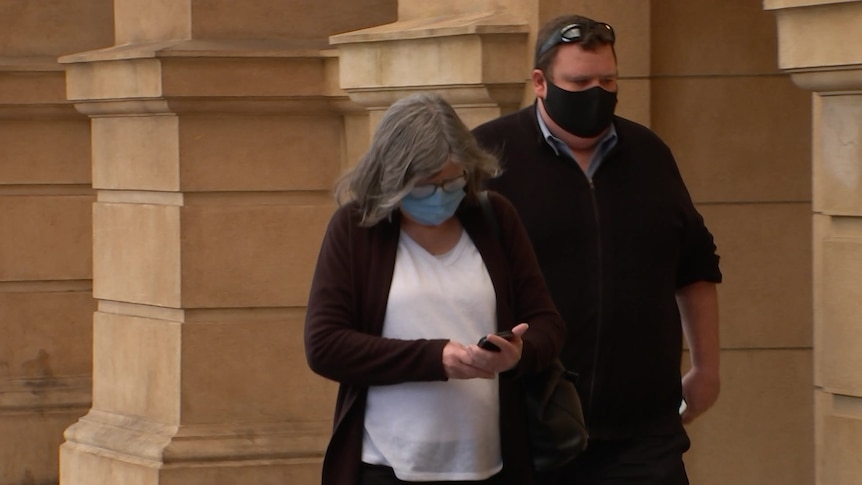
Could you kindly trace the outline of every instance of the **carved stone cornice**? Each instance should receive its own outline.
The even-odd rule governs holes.
[[[28,57],[0,57],[0,119],[18,120],[52,118],[82,118],[75,110],[73,104],[65,99],[65,70],[53,57],[37,56]]]
[[[779,67],[790,73],[793,80],[800,87],[823,94],[838,94],[862,90],[862,29],[858,23],[862,15],[862,1],[856,0],[764,0],[764,9],[774,11],[777,17],[779,44]]]
[[[223,41],[182,40],[178,41],[125,45],[61,57],[60,62],[68,69],[67,95],[80,112],[93,116],[107,115],[203,113],[295,113],[346,112],[358,110],[349,101],[347,94],[337,88],[338,70],[337,53],[317,42],[274,40],[248,41]]]
[[[399,98],[417,91],[436,91],[454,105],[467,106],[499,106],[509,110],[517,108],[522,98],[526,79],[525,71],[529,25],[507,14],[493,13],[473,13],[443,17],[411,19],[330,37],[330,43],[338,47],[340,54],[340,87],[349,94],[352,101],[371,110],[386,107]]]

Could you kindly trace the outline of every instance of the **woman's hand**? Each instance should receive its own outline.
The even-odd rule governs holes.
[[[472,362],[472,357],[467,347],[457,342],[449,341],[444,347],[442,356],[444,368],[447,376],[451,379],[464,379],[481,378],[490,379],[494,377],[494,373],[490,371],[475,366]]]
[[[526,323],[522,323],[511,329],[513,337],[509,340],[493,334],[487,336],[487,341],[497,346],[501,350],[497,351],[486,350],[481,348],[476,345],[472,345],[466,348],[469,358],[470,365],[494,375],[514,368],[520,360],[523,347],[523,341],[521,337],[530,326]]]
[[[506,371],[516,366],[520,359],[523,346],[522,336],[530,326],[526,323],[522,323],[512,328],[513,337],[509,340],[493,334],[487,336],[487,340],[499,347],[499,351],[484,350],[476,345],[465,346],[450,340],[443,349],[443,363],[446,374],[451,379],[494,378],[497,373]]]

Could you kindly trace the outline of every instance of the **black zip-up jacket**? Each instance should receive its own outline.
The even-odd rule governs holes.
[[[541,136],[535,104],[477,127],[474,132],[481,145],[501,158],[503,173],[487,186],[509,198],[518,211],[527,230],[554,301],[569,329],[561,357],[567,368],[579,375],[578,386],[591,439],[613,439],[675,433],[682,429],[680,417],[682,331],[675,290],[698,281],[721,282],[721,276],[713,238],[693,204],[669,148],[649,128],[616,116],[614,122],[619,140],[590,181],[574,160],[558,155]]]

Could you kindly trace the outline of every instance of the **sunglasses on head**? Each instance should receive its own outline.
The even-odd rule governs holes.
[[[609,24],[601,22],[582,22],[567,25],[563,27],[554,35],[550,36],[543,45],[539,49],[536,54],[536,60],[558,44],[569,43],[578,43],[590,33],[594,34],[601,40],[607,43],[613,43],[615,40],[614,30]]]

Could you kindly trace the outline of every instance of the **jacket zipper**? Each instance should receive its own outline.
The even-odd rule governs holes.
[[[597,285],[598,289],[597,304],[597,315],[595,345],[594,349],[593,364],[591,373],[589,399],[587,405],[587,416],[591,416],[592,412],[596,381],[598,373],[598,364],[603,321],[603,254],[601,242],[600,219],[594,184],[592,178],[587,177],[590,189],[591,200],[593,208],[593,213],[596,225],[597,272]]]

